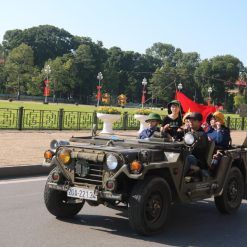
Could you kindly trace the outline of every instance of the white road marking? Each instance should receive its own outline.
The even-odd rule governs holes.
[[[0,181],[0,185],[9,184],[25,183],[30,182],[36,182],[43,181],[47,180],[47,177],[37,177],[35,178],[29,178],[15,179],[11,179]]]

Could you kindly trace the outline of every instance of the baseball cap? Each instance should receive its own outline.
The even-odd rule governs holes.
[[[185,119],[191,119],[195,120],[202,121],[203,118],[201,113],[199,112],[192,112],[188,114],[188,117],[187,115]]]

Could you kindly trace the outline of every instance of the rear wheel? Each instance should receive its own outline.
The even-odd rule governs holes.
[[[55,216],[62,218],[70,218],[77,214],[81,209],[84,205],[85,201],[84,201],[80,203],[68,203],[68,198],[66,192],[62,191],[60,191],[49,188],[48,182],[51,180],[49,175],[46,183],[44,193],[44,198],[45,204],[49,212]]]
[[[220,196],[214,198],[216,206],[219,211],[224,214],[229,214],[233,213],[238,210],[241,204],[244,193],[244,184],[243,177],[241,172],[237,167],[233,167],[232,169],[231,167],[230,173],[223,189],[223,194]]]
[[[129,202],[129,207],[128,211],[130,224],[133,229],[139,233],[144,235],[148,235],[159,232],[164,226],[170,209],[171,201],[171,192],[169,186],[165,180],[159,177],[150,177],[141,181],[137,182],[133,189]]]

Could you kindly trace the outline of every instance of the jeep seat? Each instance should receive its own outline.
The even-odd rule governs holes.
[[[211,164],[211,163],[213,156],[215,148],[215,143],[214,141],[210,141],[208,146],[206,150],[205,151],[207,159],[206,158],[207,164],[205,165],[210,166]]]

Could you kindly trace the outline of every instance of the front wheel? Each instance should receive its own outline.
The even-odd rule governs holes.
[[[128,208],[129,221],[132,228],[139,233],[144,235],[148,235],[159,232],[164,226],[167,218],[169,214],[171,203],[171,193],[170,188],[166,181],[159,177],[151,177],[137,182],[133,188],[129,202],[129,210]]]
[[[44,198],[45,204],[49,212],[55,216],[61,218],[70,218],[77,214],[81,209],[84,205],[85,201],[84,201],[80,203],[68,203],[68,198],[66,192],[52,189],[49,187],[48,183],[50,180],[50,175],[45,186],[44,194]]]
[[[216,206],[219,211],[220,212],[224,214],[231,214],[238,210],[241,204],[244,193],[244,184],[243,177],[241,171],[237,168],[235,167],[231,168],[231,169],[223,190],[223,194],[214,198]]]

